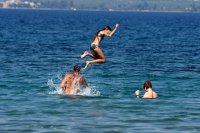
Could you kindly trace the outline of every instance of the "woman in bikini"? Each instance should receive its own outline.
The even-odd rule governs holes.
[[[110,37],[112,37],[118,28],[119,24],[116,24],[114,29],[113,30],[108,26],[104,27],[104,28],[97,32],[91,44],[90,50],[91,49],[93,53],[93,54],[86,51],[81,55],[81,58],[83,58],[87,56],[91,56],[90,57],[95,59],[91,61],[86,61],[85,69],[86,67],[87,69],[88,65],[96,63],[102,63],[106,62],[105,56],[104,55],[102,51],[99,46],[100,46],[101,41],[102,41],[105,36]]]

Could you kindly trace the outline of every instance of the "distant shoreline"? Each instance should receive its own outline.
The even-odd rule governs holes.
[[[50,10],[55,11],[75,11],[73,12],[80,11],[84,11],[99,12],[135,12],[150,13],[200,13],[200,12],[184,11],[158,11],[142,10],[102,10],[86,9],[64,9],[48,8],[0,8],[0,10],[43,10],[52,11]]]

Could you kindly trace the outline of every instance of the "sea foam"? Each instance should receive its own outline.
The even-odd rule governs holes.
[[[100,96],[101,94],[101,93],[92,87],[89,86],[85,88],[80,87],[80,86],[79,84],[75,84],[75,81],[72,85],[72,87],[75,91],[76,88],[78,91],[76,95],[73,91],[70,95],[74,95],[89,96]],[[48,79],[47,85],[50,89],[49,94],[52,94],[65,95],[61,88],[60,88],[59,84],[54,83],[53,79]],[[78,80],[80,79],[75,79]]]

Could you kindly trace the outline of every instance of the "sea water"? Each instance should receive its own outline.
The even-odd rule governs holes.
[[[35,10],[0,10],[0,108],[0,132],[3,133],[13,132],[17,133],[38,132],[46,133],[53,132],[65,133],[68,132],[84,132],[99,133],[106,132],[129,133],[135,132],[140,133],[173,132],[198,133],[200,130],[200,101],[199,97],[200,75],[200,36],[200,13],[156,13],[124,12],[67,11]],[[90,66],[81,72],[89,84],[87,91],[80,96],[64,96],[59,85],[65,74],[73,72],[73,66],[77,64],[83,66],[86,60],[92,60],[88,57],[81,59],[80,56],[84,51],[89,50],[90,44],[96,32],[103,27],[109,24],[113,29],[116,23],[119,23],[119,27],[115,35],[110,38],[105,37],[100,46],[105,55],[107,62],[103,64],[95,64]],[[147,80],[152,82],[153,88],[158,94],[158,98],[153,100],[137,99],[134,95],[135,90],[139,89],[143,95],[142,84]]]

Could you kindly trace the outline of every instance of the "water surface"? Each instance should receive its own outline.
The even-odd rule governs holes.
[[[155,13],[111,12],[63,11],[33,10],[0,10],[0,81],[0,87],[1,91],[0,96],[0,133],[15,132],[23,133],[32,132],[93,132],[97,133],[108,132],[115,132],[128,133],[137,132],[146,133],[167,132],[196,133],[200,131],[200,104],[198,87],[200,82],[200,66],[199,62],[200,58],[200,48],[199,44],[200,40],[200,14],[188,13]],[[57,87],[65,74],[71,72],[75,64],[84,65],[85,60],[90,60],[90,58],[80,59],[80,55],[86,50],[88,50],[91,42],[96,31],[107,25],[113,27],[117,23],[121,24],[118,31],[112,38],[105,38],[101,46],[108,61],[104,64],[96,64],[83,71],[82,74],[86,79],[93,93],[87,96],[66,96],[59,94]],[[143,92],[142,87],[144,81],[152,80],[153,88],[159,95],[158,99],[151,100],[137,99],[134,95],[134,90],[139,89]]]

